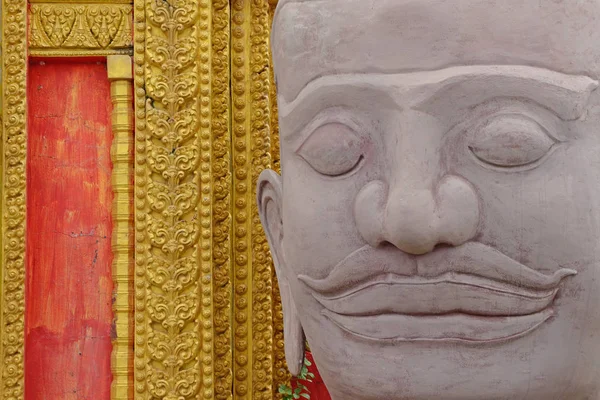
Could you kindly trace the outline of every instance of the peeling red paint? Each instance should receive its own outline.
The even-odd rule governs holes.
[[[112,138],[110,119],[111,101],[105,64],[92,63],[44,62],[31,62],[28,74],[28,160],[26,316],[25,373],[25,396],[27,400],[110,399],[111,369],[110,371],[112,310],[111,241],[112,226],[111,213],[112,203],[110,147]]]

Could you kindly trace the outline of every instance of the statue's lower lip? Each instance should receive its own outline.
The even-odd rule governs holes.
[[[346,332],[364,339],[381,341],[400,342],[423,341],[476,343],[492,343],[506,341],[521,337],[535,330],[553,315],[553,309],[550,307],[533,314],[517,316],[481,316],[458,313],[439,315],[423,315],[385,314],[365,316],[351,316],[338,314],[326,309],[322,310],[323,315]]]
[[[437,315],[457,313],[485,316],[509,317],[534,314],[550,306],[559,291],[558,287],[539,289],[526,288],[471,275],[450,273],[436,278],[399,278],[389,274],[377,277],[351,289],[334,295],[325,295],[313,291],[314,298],[328,310],[337,314],[349,316],[363,316],[387,314],[420,315]]]

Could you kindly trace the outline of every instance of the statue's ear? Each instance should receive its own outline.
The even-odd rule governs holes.
[[[286,265],[282,245],[284,234],[282,216],[282,186],[281,177],[272,170],[264,170],[258,178],[257,197],[258,209],[262,225],[269,243],[279,285],[282,302],[284,321],[284,341],[286,360],[289,370],[294,377],[300,373],[304,360],[305,342],[304,334],[286,274],[289,270]]]

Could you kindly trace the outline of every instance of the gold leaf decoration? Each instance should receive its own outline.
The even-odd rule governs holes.
[[[135,363],[136,399],[196,399],[203,393],[205,398],[212,398],[213,367],[213,328],[212,324],[211,229],[212,206],[210,176],[211,165],[210,108],[210,70],[205,63],[209,59],[208,20],[210,16],[209,0],[178,0],[171,2],[159,0],[140,0],[135,3],[136,41],[134,46],[136,109],[136,160],[135,164],[136,208],[136,252]],[[110,41],[113,32],[102,27],[110,22],[110,14],[93,14],[94,32],[100,43]]]
[[[234,308],[233,312],[234,352],[235,363],[233,367],[234,376],[233,389],[235,400],[250,400],[252,395],[252,321],[251,317],[252,301],[252,276],[251,265],[252,261],[249,212],[252,200],[248,194],[253,192],[248,174],[250,145],[249,124],[248,89],[249,83],[247,54],[249,42],[248,34],[250,2],[246,0],[233,0],[231,14],[232,26],[231,83],[232,89],[231,100],[233,105],[232,112],[232,142],[233,196],[233,239],[234,281]]]
[[[233,368],[231,303],[233,295],[231,277],[232,272],[231,259],[231,193],[232,187],[230,158],[231,154],[230,122],[230,32],[230,0],[212,0],[212,29],[210,33],[212,44],[212,59],[210,65],[212,69],[212,94],[202,101],[210,104],[212,115],[212,143],[212,159],[211,170],[213,188],[212,203],[213,216],[212,251],[214,345],[214,400],[228,400],[233,397],[232,388],[233,381],[232,372]],[[211,177],[206,176],[206,181],[210,183]]]
[[[112,115],[112,129],[113,137],[111,149],[111,157],[113,164],[112,175],[113,201],[112,218],[113,222],[112,245],[113,256],[112,271],[114,287],[113,292],[114,329],[111,365],[113,376],[111,387],[111,399],[127,399],[131,390],[133,381],[130,367],[132,355],[133,335],[133,322],[130,317],[132,306],[132,295],[131,284],[132,280],[134,235],[133,234],[133,217],[131,207],[133,195],[132,181],[133,147],[133,111],[132,106],[133,94],[131,70],[132,62],[128,55],[110,55],[107,60],[107,72],[111,87]]]
[[[122,24],[123,20],[127,19],[130,14],[129,9],[127,14],[122,13],[125,10],[115,7],[102,6],[100,7],[88,7],[83,13],[87,19],[87,23],[93,36],[102,48],[106,48],[112,43]]]
[[[255,196],[248,199],[251,204],[253,291],[252,308],[253,338],[253,388],[252,399],[263,400],[273,399],[274,392],[272,362],[273,345],[272,284],[273,270],[269,247],[259,217]],[[251,137],[251,185],[253,194],[257,185],[258,177],[263,169],[272,167],[271,160],[270,111],[270,63],[268,42],[269,26],[268,0],[253,0],[251,5],[250,54],[250,66],[252,109],[250,130],[248,133]]]
[[[136,399],[272,399],[277,397],[275,382],[282,383],[288,380],[283,353],[282,317],[269,249],[259,221],[254,190],[259,173],[272,165],[272,150],[274,91],[268,45],[269,29],[272,8],[267,0],[198,0],[197,6],[188,0],[169,2],[155,0],[138,0],[135,6],[136,162]]]
[[[2,339],[0,346],[2,357],[1,375],[2,382],[0,392],[4,399],[22,400],[24,396],[24,328],[25,245],[26,183],[26,110],[27,44],[26,40],[27,4],[26,0],[4,0],[2,6],[2,81],[3,139],[2,148],[4,153],[2,199],[2,282],[0,286],[2,291],[0,302],[2,314],[0,335]]]
[[[135,116],[135,182],[134,186],[135,266],[133,394],[135,399],[247,399],[278,399],[277,387],[290,379],[285,366],[281,305],[269,250],[259,222],[254,194],[257,177],[263,168],[279,168],[276,96],[268,48],[270,23],[276,1],[270,0],[135,0],[133,7],[127,4],[30,3],[29,54],[83,56],[133,53]],[[2,323],[3,398],[23,400],[23,389],[25,205],[27,3],[22,0],[3,0],[3,115],[5,166],[4,175]],[[125,393],[126,379],[121,386]]]
[[[29,45],[32,55],[95,55],[126,54],[131,52],[132,42],[132,6],[124,4],[75,4],[35,3],[30,6]]]
[[[273,268],[268,246],[260,222],[254,194],[258,176],[263,169],[271,167],[271,82],[269,48],[269,4],[267,0],[233,0],[232,5],[232,98],[233,200],[234,258],[235,262],[234,289],[234,360],[234,395],[236,399],[271,399],[275,398],[273,367]]]

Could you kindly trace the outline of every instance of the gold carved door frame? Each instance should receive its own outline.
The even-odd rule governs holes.
[[[26,91],[28,56],[51,57],[106,56],[113,103],[113,189],[115,193],[113,212],[114,227],[113,236],[116,338],[113,344],[113,399],[278,399],[277,386],[289,379],[284,360],[281,305],[269,251],[258,217],[254,192],[258,174],[265,168],[279,168],[277,114],[269,48],[269,32],[276,0],[145,0],[78,3],[59,1],[2,0],[2,210],[0,352],[2,359],[2,395],[4,399],[24,399],[24,313],[27,110]]]

